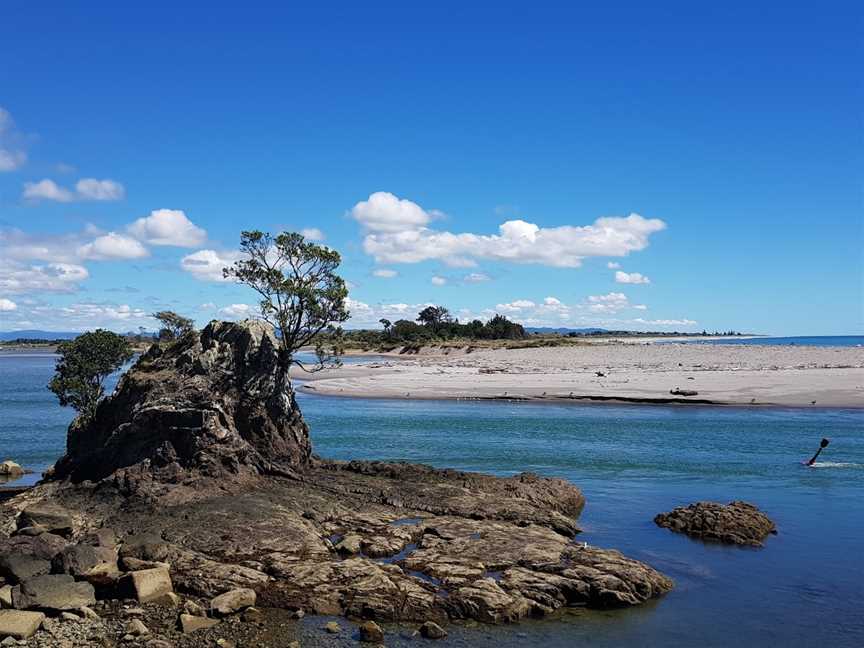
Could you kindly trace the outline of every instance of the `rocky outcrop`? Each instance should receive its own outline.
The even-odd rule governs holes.
[[[658,514],[653,520],[659,526],[700,539],[731,544],[761,547],[765,539],[771,534],[776,534],[775,524],[754,505],[741,501],[733,501],[727,505],[711,502],[698,502],[685,507],[679,507],[667,513]]]
[[[54,466],[53,479],[99,480],[132,465],[164,481],[182,480],[190,470],[218,478],[245,473],[260,474],[289,474],[292,469],[309,463],[311,452],[308,430],[297,407],[286,372],[280,364],[278,342],[268,324],[251,321],[235,323],[213,321],[201,333],[191,333],[165,348],[154,344],[123,377],[113,395],[101,402],[92,421],[77,420],[69,429],[66,455]]]

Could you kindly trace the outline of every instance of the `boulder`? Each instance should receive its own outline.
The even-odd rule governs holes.
[[[384,633],[378,624],[370,620],[362,623],[359,627],[360,640],[364,642],[379,643],[383,642],[384,638]]]
[[[51,563],[46,560],[25,554],[12,553],[0,555],[0,574],[15,584],[36,576],[47,574],[51,571]]]
[[[141,603],[153,602],[173,591],[173,586],[170,575],[168,570],[164,568],[155,568],[131,572],[127,575],[127,581],[135,598]]]
[[[69,536],[73,530],[73,520],[68,511],[58,505],[50,503],[42,503],[24,508],[18,519],[18,528],[39,526],[51,533],[63,536]]]
[[[92,585],[85,582],[76,582],[72,576],[66,575],[42,575],[30,579],[13,588],[13,604],[16,609],[28,609],[32,608],[44,610],[61,611],[78,609],[95,603],[95,593]]]
[[[0,638],[5,637],[11,637],[18,640],[25,640],[32,636],[39,628],[45,619],[45,615],[40,612],[34,612],[15,610],[0,610]]]
[[[121,379],[113,395],[101,402],[94,417],[88,421],[78,419],[70,426],[67,437],[67,454],[56,463],[51,479],[100,480],[121,469],[133,466],[162,481],[173,481],[183,470],[195,470],[201,474],[225,479],[244,474],[285,474],[310,462],[311,450],[308,429],[297,407],[287,371],[280,361],[279,344],[271,326],[260,321],[212,322],[200,332],[191,333],[167,346],[153,345]]]
[[[438,624],[432,621],[427,621],[422,624],[419,630],[422,637],[429,639],[442,639],[447,637],[447,632]]]
[[[0,609],[13,607],[12,596],[12,591],[13,589],[11,585],[5,585],[0,588]]]
[[[776,525],[754,505],[741,501],[733,501],[727,505],[711,502],[698,502],[685,507],[678,507],[667,513],[658,514],[653,520],[659,526],[703,540],[739,545],[762,547],[765,539],[772,534],[776,534]]]
[[[114,549],[106,547],[82,544],[68,546],[55,556],[52,562],[52,568],[55,573],[62,573],[82,577],[92,574],[109,574],[117,572],[117,554]]]
[[[144,636],[150,634],[150,631],[146,625],[139,619],[133,619],[127,623],[125,629],[126,633],[135,636]]]
[[[205,617],[189,615],[190,614],[181,614],[179,618],[181,632],[188,634],[200,630],[210,628],[219,624],[219,620]]]
[[[10,460],[0,462],[0,477],[17,477],[26,473],[20,465],[15,462]]]
[[[227,616],[241,611],[246,608],[254,606],[256,601],[256,595],[255,591],[249,588],[238,588],[223,593],[211,600],[210,608],[212,613],[216,616]]]

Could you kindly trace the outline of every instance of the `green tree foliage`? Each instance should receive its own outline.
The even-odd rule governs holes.
[[[342,260],[338,252],[305,240],[299,233],[282,233],[276,236],[258,231],[244,231],[241,235],[241,249],[245,257],[222,271],[224,276],[249,286],[259,294],[262,318],[274,326],[281,341],[280,362],[285,373],[293,362],[308,371],[324,368],[326,362],[337,361],[342,352],[342,329],[333,325],[346,321],[350,315],[345,303],[348,293],[344,280],[335,272]],[[318,362],[310,369],[295,358],[296,350],[314,343]]]
[[[104,381],[112,373],[118,369],[133,356],[133,352],[126,338],[109,331],[98,329],[83,334],[70,341],[64,341],[58,345],[57,352],[60,356],[56,364],[56,371],[48,386],[51,391],[56,394],[61,405],[73,407],[83,417],[89,419],[94,415],[98,404],[104,395]]]
[[[161,323],[162,327],[159,332],[159,339],[169,341],[177,339],[194,330],[194,324],[193,320],[182,316],[172,311],[160,311],[151,315]]]

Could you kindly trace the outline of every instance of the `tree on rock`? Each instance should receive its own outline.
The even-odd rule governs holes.
[[[151,315],[161,323],[162,327],[159,332],[159,336],[160,340],[175,340],[194,330],[194,324],[193,320],[182,316],[172,311],[160,311]]]
[[[110,331],[99,329],[83,334],[70,341],[63,342],[58,345],[57,352],[60,356],[56,364],[56,372],[48,386],[51,391],[56,394],[61,405],[74,407],[84,419],[92,418],[99,402],[104,394],[104,381],[112,373],[118,369],[133,356],[133,352],[126,338]]]
[[[346,305],[348,292],[344,280],[335,272],[342,260],[339,253],[327,247],[306,241],[302,234],[285,232],[275,236],[258,231],[243,231],[240,246],[245,257],[222,270],[224,277],[248,285],[259,294],[262,318],[275,328],[280,340],[280,362],[286,373],[291,364],[296,364],[308,371],[322,369],[328,361],[337,361],[342,352],[342,330],[337,325],[347,320],[349,315]],[[310,368],[294,357],[297,351],[307,345],[315,345],[317,363]]]

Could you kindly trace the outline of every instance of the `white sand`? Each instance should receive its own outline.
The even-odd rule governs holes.
[[[480,398],[575,399],[664,401],[674,397],[669,392],[674,388],[698,391],[698,396],[678,398],[685,401],[708,401],[727,404],[809,406],[852,407],[864,407],[864,348],[842,347],[657,344],[610,344],[508,350],[454,351],[446,355],[399,356],[391,362],[373,362],[297,377],[309,381],[299,388],[327,395],[399,398]]]

